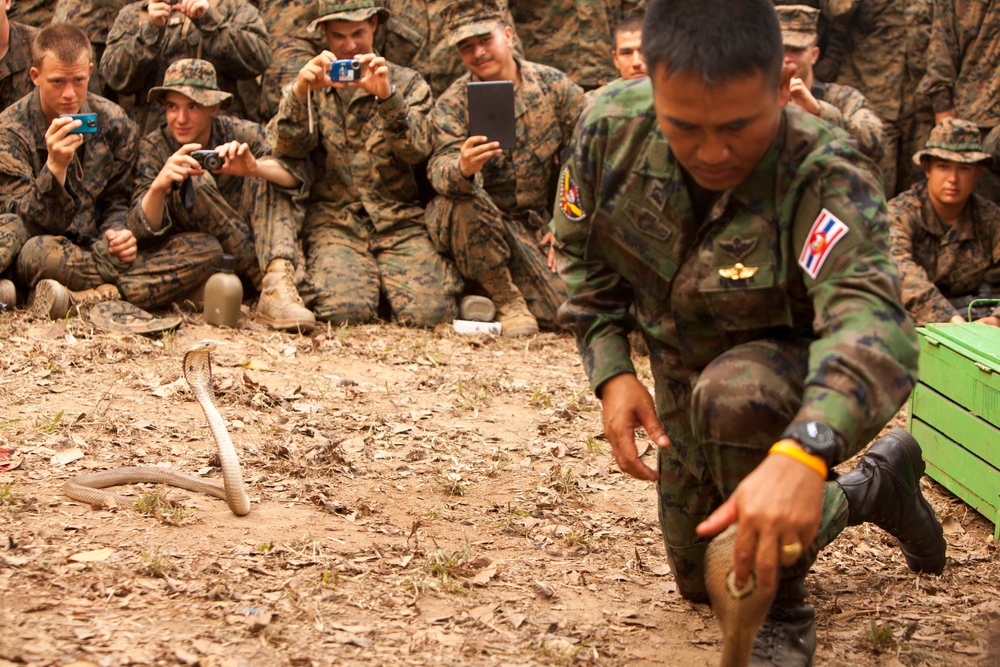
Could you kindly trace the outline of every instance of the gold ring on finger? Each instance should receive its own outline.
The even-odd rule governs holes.
[[[797,541],[793,543],[780,546],[780,552],[782,557],[789,560],[797,560],[802,553],[803,549],[801,542]]]

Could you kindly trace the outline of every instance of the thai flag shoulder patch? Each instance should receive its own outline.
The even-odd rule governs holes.
[[[559,206],[566,218],[571,221],[576,222],[582,221],[587,216],[587,212],[583,209],[579,189],[570,171],[569,164],[563,168],[560,178],[560,193]]]
[[[835,245],[846,235],[849,230],[848,226],[829,211],[824,208],[813,224],[799,258],[798,263],[812,279],[816,279],[824,263]]]

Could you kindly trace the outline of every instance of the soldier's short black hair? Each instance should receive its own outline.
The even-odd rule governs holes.
[[[644,15],[640,13],[633,13],[628,16],[618,23],[614,29],[612,34],[613,38],[613,44],[617,46],[617,38],[620,33],[627,32],[641,32],[644,19]]]
[[[51,55],[63,63],[75,63],[83,54],[87,54],[88,58],[93,62],[93,54],[91,42],[85,33],[77,26],[66,23],[52,23],[42,28],[38,33],[32,43],[32,65],[38,69],[46,56]]]
[[[779,24],[772,0],[651,0],[647,5],[643,27],[643,52],[649,72],[653,74],[663,68],[667,76],[682,72],[696,72],[705,83],[712,84],[763,74],[766,81],[777,86],[781,79],[783,59],[783,48]]]

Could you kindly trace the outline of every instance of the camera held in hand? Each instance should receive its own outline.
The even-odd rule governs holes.
[[[81,126],[69,131],[68,134],[85,134],[96,133],[98,129],[98,119],[96,113],[80,113],[78,114],[63,114],[59,117],[67,117],[81,121]]]
[[[196,150],[189,153],[190,157],[194,158],[199,164],[202,169],[206,171],[213,171],[221,169],[224,164],[224,159],[213,150]]]
[[[336,60],[331,63],[329,74],[331,81],[336,82],[352,82],[359,81],[364,75],[364,69],[361,63],[358,59],[346,59],[342,60]]]

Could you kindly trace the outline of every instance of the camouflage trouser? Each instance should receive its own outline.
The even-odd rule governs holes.
[[[453,258],[460,272],[465,279],[482,282],[499,268],[506,265],[514,282],[521,291],[531,312],[544,328],[557,329],[557,310],[567,297],[566,285],[559,276],[551,272],[546,263],[546,249],[539,243],[544,229],[535,230],[501,212],[483,189],[477,187],[475,196],[466,198],[437,197],[427,206],[426,215],[428,232],[432,242],[441,253]]]
[[[73,291],[91,289],[108,282],[115,284],[128,302],[145,309],[154,309],[179,300],[206,281],[213,270],[211,260],[222,251],[218,241],[207,233],[183,233],[169,236],[154,246],[141,249],[136,259],[112,281],[107,280],[99,268],[93,252],[76,245],[65,237],[45,235],[32,237],[25,242],[16,262],[17,276],[25,284],[33,288],[41,279],[54,279]]]
[[[300,289],[301,295],[318,320],[336,323],[365,323],[377,320],[380,300],[384,299],[394,321],[410,326],[429,327],[454,319],[457,314],[456,295],[461,291],[462,283],[453,266],[432,247],[424,227],[413,221],[404,221],[383,232],[375,232],[357,219],[352,227],[329,224],[309,225],[304,240],[307,264],[305,285]]]
[[[15,214],[0,214],[0,275],[13,265],[16,258],[24,243],[28,238],[28,233],[20,217]]]
[[[898,120],[892,121],[883,120],[885,135],[885,152],[879,164],[887,200],[908,189],[925,177],[922,167],[914,163],[912,158],[915,153],[923,148],[934,124],[933,113],[928,102],[914,110],[908,106],[904,107]]]
[[[294,263],[296,258],[295,249],[304,209],[286,192],[262,178],[244,178],[241,200],[238,209],[234,209],[219,190],[211,174],[207,173],[193,180],[195,189],[194,206],[190,212],[181,207],[172,215],[173,229],[178,231],[210,233],[218,240],[225,253],[234,256],[236,263],[236,272],[259,287],[266,267],[274,259],[286,259]]]
[[[696,535],[694,528],[732,494],[739,482],[760,464],[798,410],[803,392],[808,350],[807,345],[785,345],[769,341],[758,341],[736,346],[713,360],[699,375],[692,392],[690,415],[693,446],[672,446],[659,452],[659,510],[661,529],[678,588],[684,597],[698,601],[707,601],[703,564],[707,540]],[[805,596],[804,578],[820,550],[834,539],[847,524],[848,510],[845,494],[835,482],[827,482],[825,489],[820,529],[816,539],[795,565],[781,569],[778,600],[801,601]]]
[[[325,42],[321,44],[322,40],[310,41],[289,36],[281,37],[271,34],[272,52],[271,64],[261,77],[261,86],[259,106],[259,114],[265,123],[277,113],[283,90],[286,85],[293,83],[302,67],[326,47]]]

